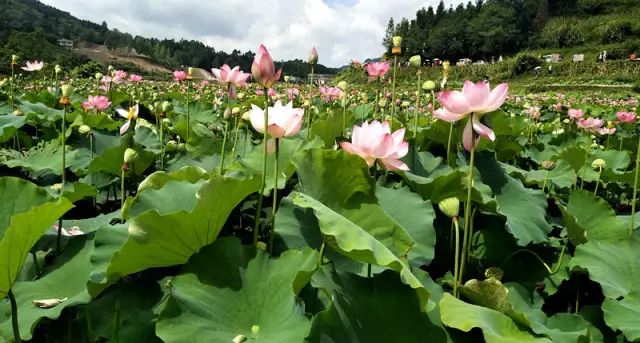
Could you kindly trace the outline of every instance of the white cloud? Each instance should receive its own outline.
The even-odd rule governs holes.
[[[352,59],[363,59],[380,55],[383,51],[381,44],[389,17],[398,20],[403,17],[414,18],[417,10],[422,6],[437,5],[438,0],[332,0],[330,6],[322,0],[112,0],[105,1],[90,0],[41,0],[43,2],[68,12],[77,17],[99,23],[104,20],[112,28],[135,35],[160,38],[182,38],[199,40],[217,49],[229,52],[234,49],[256,51],[260,43],[264,43],[276,60],[299,58],[306,60],[311,46],[316,46],[320,56],[320,63],[331,66],[344,65]],[[462,0],[449,0],[444,2],[458,4]]]

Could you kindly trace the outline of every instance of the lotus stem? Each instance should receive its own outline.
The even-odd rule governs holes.
[[[469,169],[467,177],[467,197],[464,208],[464,219],[463,242],[463,254],[460,265],[459,274],[459,279],[461,283],[464,276],[464,270],[466,259],[467,251],[467,247],[469,239],[469,234],[471,229],[471,225],[470,221],[471,217],[471,199],[473,183],[473,174],[475,159],[475,135],[472,130],[471,148],[470,151],[470,158]],[[469,119],[471,122],[473,119],[473,113],[471,113]]]
[[[546,194],[545,190],[547,183],[549,171],[547,170],[545,170],[545,176],[543,181],[542,190],[544,194],[545,192],[545,196]]]
[[[187,79],[186,103],[187,121],[186,137],[185,141],[185,145],[188,144],[189,140],[190,132],[190,88],[191,84],[189,79]]]
[[[36,270],[36,278],[40,276],[41,272],[41,271],[37,257],[36,253],[33,251],[31,251],[30,254],[31,254],[33,263]]]
[[[602,167],[599,167],[598,170],[598,172],[596,180],[596,184],[593,195],[597,195],[598,187],[600,183],[601,175],[602,171]]]
[[[454,124],[452,121],[450,124],[450,128],[449,133],[447,147],[447,163],[450,167],[451,165],[451,147],[454,125]],[[472,152],[473,154],[473,149]]]
[[[15,65],[12,61],[11,66],[11,74],[10,93],[10,100],[12,111],[16,110],[15,109],[14,95],[15,79]]]
[[[20,343],[22,342],[19,329],[18,316],[18,308],[15,296],[11,288],[8,292],[7,294],[10,301],[11,307],[11,314],[12,326],[14,338],[14,342],[16,343]]]
[[[223,141],[221,151],[221,160],[219,170],[219,175],[224,175],[224,165],[225,159],[226,147],[228,132],[228,121],[227,119],[223,119],[224,126],[223,129]]]
[[[589,155],[590,151],[590,147],[588,147],[586,151],[585,158],[585,163],[583,167],[584,169],[581,178],[581,182],[580,189],[583,189],[584,184],[584,180],[586,172],[586,167],[588,164]]]
[[[346,98],[342,100],[342,136],[346,138]]]
[[[164,170],[164,147],[163,130],[164,124],[162,120],[162,118],[159,122],[161,123],[159,124],[160,130],[160,138],[159,136],[160,144],[160,169],[163,170]]]
[[[640,172],[640,138],[639,140],[637,150],[635,171],[634,184],[632,200],[631,218],[630,223],[629,232],[629,236],[631,237],[635,228],[636,205],[637,199],[637,194]]]
[[[414,114],[414,136],[413,134],[414,144],[417,151],[417,144],[416,139],[417,141],[418,121],[419,111],[420,107],[421,83],[421,75],[418,71],[418,87],[416,103],[416,108]]]
[[[125,168],[121,168],[121,215],[121,220],[124,224],[125,221],[123,209],[124,209],[125,197]]]
[[[391,116],[391,124],[390,126],[393,131],[393,129],[394,119],[396,106],[395,99],[396,83],[396,79],[397,59],[397,55],[394,55],[393,73],[392,86],[392,95]]]
[[[311,108],[312,97],[311,94],[313,89],[314,69],[314,64],[310,64],[310,70],[309,91],[309,96],[308,94],[309,102],[309,108]],[[307,140],[311,139],[310,138],[312,119],[312,111],[309,111],[307,130]],[[265,94],[267,90],[265,88]]]
[[[553,275],[557,273],[561,267],[566,249],[566,245],[563,245],[558,261],[558,263],[554,269],[551,269],[550,267],[538,254],[531,250],[527,249],[521,249],[517,250],[508,256],[502,264],[504,266],[512,258],[516,255],[520,253],[528,253],[534,256],[545,268],[550,275]]]
[[[323,241],[319,251],[318,262],[317,264],[318,268],[322,267],[323,259],[324,259],[325,245],[326,247],[325,241],[323,236]]]
[[[269,245],[268,243],[270,253],[274,252],[273,251],[273,246],[275,234],[275,217],[277,212],[278,190],[278,185],[279,163],[279,138],[275,138],[275,149],[274,172],[274,177],[273,200],[272,206],[271,227],[271,231],[269,235]]]
[[[454,266],[454,270],[453,293],[456,298],[459,296],[458,291],[458,285],[460,281],[460,274],[459,276],[460,268],[460,237],[459,226],[458,221],[456,216],[452,220],[454,225],[455,235],[455,249]]]
[[[240,122],[239,117],[237,114],[235,117],[234,123],[235,131],[232,149],[232,159],[235,160],[236,158],[236,148],[239,136],[240,126]]]
[[[259,189],[257,209],[256,210],[256,214],[254,218],[255,222],[254,227],[253,244],[256,245],[258,241],[260,226],[260,219],[262,208],[263,198],[263,194],[266,181],[267,166],[268,144],[267,139],[268,141],[268,110],[269,106],[268,91],[267,87],[264,87],[265,106],[264,115],[264,125],[263,150],[263,157],[262,170],[261,185]]]

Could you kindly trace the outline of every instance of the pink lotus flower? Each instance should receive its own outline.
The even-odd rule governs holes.
[[[236,94],[236,87],[239,86],[245,85],[247,80],[251,75],[247,73],[241,72],[238,65],[232,69],[225,63],[220,69],[214,68],[212,70],[213,75],[217,81],[225,85],[228,89],[228,93],[231,98],[235,98]]]
[[[611,135],[615,134],[616,130],[615,126],[610,128],[602,128],[597,132],[601,135]]]
[[[143,81],[143,77],[139,75],[135,74],[131,74],[129,77],[129,80],[134,83],[138,83]]]
[[[620,122],[627,123],[631,123],[635,122],[636,118],[636,114],[633,112],[618,112],[617,111],[616,116]]]
[[[250,112],[250,121],[255,130],[263,134],[267,131],[270,138],[279,138],[292,136],[298,134],[301,128],[304,110],[300,108],[293,108],[293,103],[291,102],[284,106],[282,105],[281,101],[278,100],[273,107],[269,107],[268,112],[267,128],[264,127],[264,110],[257,106],[252,105],[252,109]]]
[[[540,107],[536,106],[531,106],[533,107],[529,107],[526,111],[529,116],[533,119],[537,119],[540,117],[541,111]]]
[[[270,87],[267,91],[267,95],[270,97],[274,97],[277,96],[277,93],[275,89],[271,88]]]
[[[495,134],[491,129],[480,122],[484,114],[492,112],[500,108],[507,98],[508,92],[508,83],[503,83],[499,85],[492,90],[487,82],[481,81],[475,84],[470,81],[465,81],[462,91],[449,91],[441,92],[438,97],[443,108],[437,110],[433,112],[434,116],[442,120],[449,122],[455,122],[467,117],[473,112],[472,120],[468,121],[463,132],[463,145],[469,152],[473,146],[477,146],[481,137],[485,137],[492,141],[496,139]],[[480,135],[473,143],[473,131]]]
[[[309,64],[316,64],[318,61],[318,57],[319,59],[318,53],[315,47],[313,47],[310,53],[308,61]]]
[[[289,88],[288,90],[287,88],[288,99],[289,101],[293,101],[299,94],[300,93],[298,88]]]
[[[381,123],[375,120],[371,124],[365,121],[361,127],[354,125],[351,142],[341,142],[340,145],[348,153],[357,155],[363,158],[370,168],[378,160],[386,170],[401,170],[408,171],[409,167],[399,159],[407,155],[408,151],[408,143],[404,141],[405,128],[395,131],[392,135],[388,122]]]
[[[596,133],[598,133],[600,129],[603,126],[604,122],[602,119],[592,118],[590,117],[586,119],[582,118],[579,118],[576,124],[580,128],[584,129],[589,132]]]
[[[252,75],[256,82],[260,85],[264,87],[269,88],[278,81],[280,77],[282,72],[282,68],[277,71],[275,69],[275,65],[272,58],[264,45],[261,44],[253,62],[251,69]]]
[[[82,103],[82,107],[86,110],[91,110],[102,111],[108,108],[111,104],[107,96],[89,96],[87,101],[86,101]]]
[[[568,116],[573,120],[581,118],[584,116],[584,112],[582,110],[578,109],[569,109],[568,112]]]
[[[390,70],[390,66],[389,63],[383,62],[371,62],[366,65],[366,70],[369,76],[369,82],[382,77]]]
[[[20,68],[24,70],[30,72],[42,70],[44,66],[44,62],[35,60],[36,61],[31,62],[27,61],[26,64],[27,65]]]
[[[112,82],[118,84],[126,80],[128,75],[125,71],[119,70],[117,70],[113,73]]]
[[[329,102],[333,100],[337,99],[341,96],[342,92],[340,88],[336,87],[332,87],[322,86],[320,88],[320,92],[323,96],[323,100],[326,102]]]
[[[256,89],[255,92],[256,96],[263,96],[264,94],[264,90],[260,89]]]
[[[139,105],[137,104],[134,106],[129,108],[129,110],[127,111],[123,109],[117,109],[117,113],[122,117],[126,119],[128,120],[121,126],[120,131],[120,135],[124,135],[129,128],[131,124],[131,122],[137,119],[139,111]]]
[[[178,70],[173,72],[173,77],[176,82],[181,82],[187,79],[187,74],[186,72],[181,70]]]

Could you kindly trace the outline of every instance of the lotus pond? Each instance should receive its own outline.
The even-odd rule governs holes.
[[[173,81],[149,81],[111,69],[95,78],[71,79],[61,69],[47,79],[34,70],[2,83],[0,100],[0,342],[559,342],[640,342],[640,218],[636,218],[638,177],[637,96],[587,93],[517,94],[505,83],[446,79],[426,83],[416,75],[415,84],[394,85],[388,65],[352,66],[369,75],[370,83],[335,87],[286,83],[262,47],[252,69],[255,82],[247,83],[248,75],[229,67],[213,70],[210,80],[195,78],[192,71],[176,71]]]

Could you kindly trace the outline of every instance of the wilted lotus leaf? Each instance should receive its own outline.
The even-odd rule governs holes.
[[[52,308],[58,305],[67,300],[67,298],[62,298],[64,299],[53,299],[33,300],[32,302],[34,305],[42,309],[47,309]]]

